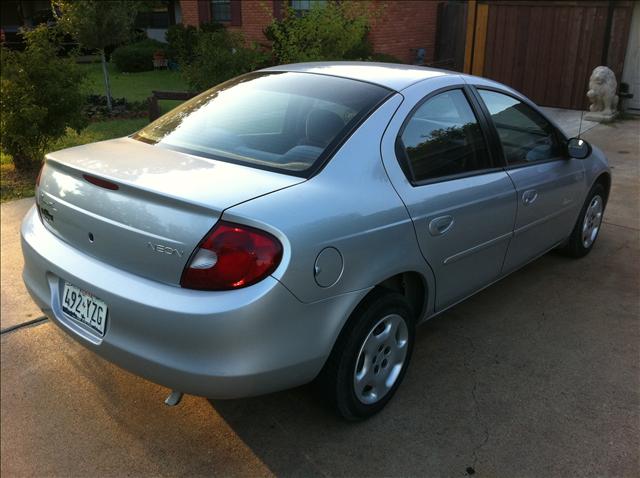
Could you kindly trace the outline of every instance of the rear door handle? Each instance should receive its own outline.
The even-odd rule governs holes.
[[[453,225],[455,221],[453,216],[447,215],[448,216],[443,216],[432,219],[429,223],[429,231],[432,236],[437,236],[442,235],[449,231]]]
[[[538,192],[535,190],[528,190],[524,192],[522,196],[522,200],[523,204],[528,205],[533,204],[531,203],[535,202],[538,197]]]

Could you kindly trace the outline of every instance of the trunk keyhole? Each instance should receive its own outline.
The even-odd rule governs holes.
[[[90,242],[93,243],[94,241],[94,235],[91,233],[89,233],[88,236]]]

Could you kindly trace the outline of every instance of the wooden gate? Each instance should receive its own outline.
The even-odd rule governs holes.
[[[467,2],[463,0],[450,0],[438,4],[437,15],[437,22],[434,61],[428,65],[430,66],[458,71],[462,71],[464,66],[465,44],[465,39],[467,15]]]
[[[470,0],[467,19],[467,41],[465,51],[465,71],[496,80],[517,89],[540,105],[579,109],[588,107],[586,94],[590,73],[597,65],[607,65],[614,71],[619,82],[622,73],[633,5],[632,1],[601,0],[563,1],[514,1]]]

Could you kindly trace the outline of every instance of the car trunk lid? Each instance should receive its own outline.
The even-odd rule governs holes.
[[[147,144],[127,137],[68,149],[49,154],[41,176],[36,198],[43,222],[56,235],[76,248],[111,265],[157,281],[177,285],[191,253],[227,208],[265,194],[303,182],[301,178],[194,156]]]

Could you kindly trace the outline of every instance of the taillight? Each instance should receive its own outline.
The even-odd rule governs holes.
[[[272,235],[263,231],[246,226],[220,221],[198,247],[184,271],[181,280],[181,286],[185,288],[204,290],[225,290],[236,289],[248,286],[260,281],[273,272],[279,264],[282,257],[282,247],[280,242]]]

